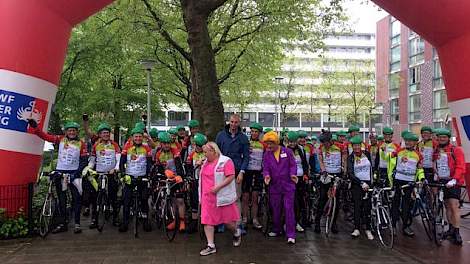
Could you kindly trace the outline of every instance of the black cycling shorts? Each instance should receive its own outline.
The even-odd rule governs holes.
[[[245,172],[242,183],[242,193],[261,192],[263,187],[263,176],[261,171],[255,171],[249,170]]]
[[[422,169],[424,170],[425,179],[429,182],[427,183],[435,183],[436,181],[434,179],[434,170],[431,168],[426,168]]]
[[[457,186],[455,186],[451,188],[444,188],[444,199],[455,199],[460,200],[461,191],[461,187],[456,185]],[[440,182],[441,184],[445,184],[449,181],[445,180],[441,180]]]

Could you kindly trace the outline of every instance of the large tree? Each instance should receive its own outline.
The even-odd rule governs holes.
[[[155,59],[158,63],[156,70],[152,72],[155,80],[152,93],[155,112],[162,106],[173,104],[188,105],[193,112],[193,117],[200,119],[208,135],[213,138],[223,124],[223,112],[222,99],[247,104],[257,97],[259,91],[272,88],[271,81],[284,55],[283,51],[294,42],[296,47],[312,51],[322,47],[322,38],[342,17],[342,11],[338,1],[329,2],[313,0],[300,1],[238,0],[177,1],[173,0],[121,0],[77,28],[73,34],[58,96],[54,120],[69,118],[77,119],[82,112],[96,112],[97,117],[115,121],[115,126],[128,126],[136,120],[145,106],[145,75],[136,62],[141,59]],[[238,94],[246,94],[246,100],[237,99]]]
[[[219,88],[230,87],[239,84],[246,84],[249,79],[271,79],[283,55],[283,50],[289,47],[292,41],[297,41],[296,46],[309,50],[315,50],[321,47],[324,34],[332,30],[333,25],[342,19],[342,11],[338,1],[324,2],[314,0],[302,1],[288,0],[284,1],[252,0],[163,1],[141,0],[145,7],[143,11],[136,2],[132,9],[136,14],[135,23],[143,25],[149,36],[148,41],[154,56],[180,84],[171,81],[170,92],[186,101],[193,111],[195,117],[201,120],[209,136],[213,137],[223,125],[223,108]],[[251,87],[263,82],[252,81]],[[247,87],[238,87],[241,91]]]

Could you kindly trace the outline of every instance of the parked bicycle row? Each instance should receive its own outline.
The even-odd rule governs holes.
[[[93,143],[91,151],[87,150],[86,143],[79,138],[79,123],[65,123],[63,136],[47,134],[40,130],[34,120],[28,120],[31,131],[43,139],[58,145],[58,160],[54,173],[50,174],[49,190],[40,217],[41,235],[67,231],[69,215],[73,215],[75,233],[81,233],[80,218],[82,207],[91,208],[92,228],[102,232],[108,221],[119,227],[119,232],[127,232],[132,225],[134,233],[137,237],[140,225],[146,231],[151,231],[153,226],[163,230],[171,242],[178,231],[204,234],[208,245],[199,253],[205,256],[216,252],[214,232],[222,232],[226,226],[233,234],[233,246],[239,246],[250,225],[270,237],[285,236],[289,244],[295,244],[297,233],[313,226],[313,232],[321,234],[323,225],[326,236],[339,232],[337,221],[340,213],[353,224],[352,238],[359,237],[362,229],[369,240],[377,239],[383,246],[392,248],[399,225],[404,236],[414,236],[412,224],[415,217],[419,217],[429,238],[439,245],[446,237],[458,245],[463,244],[459,231],[460,221],[459,202],[465,163],[462,149],[450,143],[450,130],[422,127],[421,138],[411,132],[402,133],[403,144],[393,142],[393,129],[384,127],[382,136],[371,135],[368,144],[358,134],[359,128],[354,126],[334,134],[325,130],[317,139],[302,131],[287,131],[277,132],[265,129],[258,123],[251,124],[249,138],[240,130],[240,116],[234,114],[225,128],[217,136],[215,142],[208,142],[206,136],[199,132],[198,120],[188,121],[189,134],[183,126],[166,131],[146,130],[143,122],[137,123],[131,132],[131,136],[122,148],[110,139],[111,127],[103,122],[94,133],[87,126],[89,120],[84,119],[86,134]]]

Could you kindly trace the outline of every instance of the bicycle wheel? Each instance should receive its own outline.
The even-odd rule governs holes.
[[[427,209],[424,205],[422,200],[418,200],[416,201],[418,213],[419,214],[424,228],[427,235],[430,240],[433,240],[434,234],[433,228],[434,228],[433,220],[431,215]]]
[[[444,207],[442,203],[438,202],[435,213],[436,213],[436,216],[434,220],[435,224],[434,231],[434,240],[437,246],[440,246],[445,238],[444,239],[445,226],[445,222]]]
[[[134,237],[136,238],[138,237],[138,233],[139,217],[140,210],[137,208],[139,208],[138,203],[138,199],[136,194],[134,194],[134,201],[133,206],[134,206],[133,210],[134,230]]]
[[[109,214],[108,205],[108,201],[107,196],[104,191],[100,191],[97,198],[97,217],[96,222],[97,220],[97,230],[102,233],[105,223],[109,217],[106,215]]]
[[[393,248],[394,240],[394,235],[391,218],[390,217],[388,213],[388,210],[382,206],[381,206],[377,208],[376,213],[376,231],[381,245],[387,248],[391,249]]]
[[[49,231],[52,217],[53,208],[51,195],[48,195],[44,201],[41,212],[39,220],[39,233],[42,238],[46,237]]]
[[[330,197],[327,202],[326,211],[326,218],[325,233],[328,238],[330,232],[333,225],[335,216],[334,213],[336,209],[336,197]]]
[[[269,203],[267,195],[263,195],[260,204],[259,202],[259,207],[258,212],[259,210],[259,216],[258,216],[261,221],[262,228],[261,230],[264,235],[267,235],[269,231],[270,227],[270,223],[271,219],[270,212]]]
[[[173,241],[176,235],[178,227],[179,227],[179,216],[172,200],[172,198],[168,197],[167,198],[165,204],[164,211],[163,226],[165,233],[165,234],[170,242]],[[169,225],[173,223],[174,223],[174,228],[170,229]]]

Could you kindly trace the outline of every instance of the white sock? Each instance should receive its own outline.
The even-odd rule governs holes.
[[[238,228],[237,227],[234,233],[234,236],[237,237],[239,237],[241,234],[241,230]]]
[[[215,248],[215,243],[208,243],[207,245],[212,248]]]

